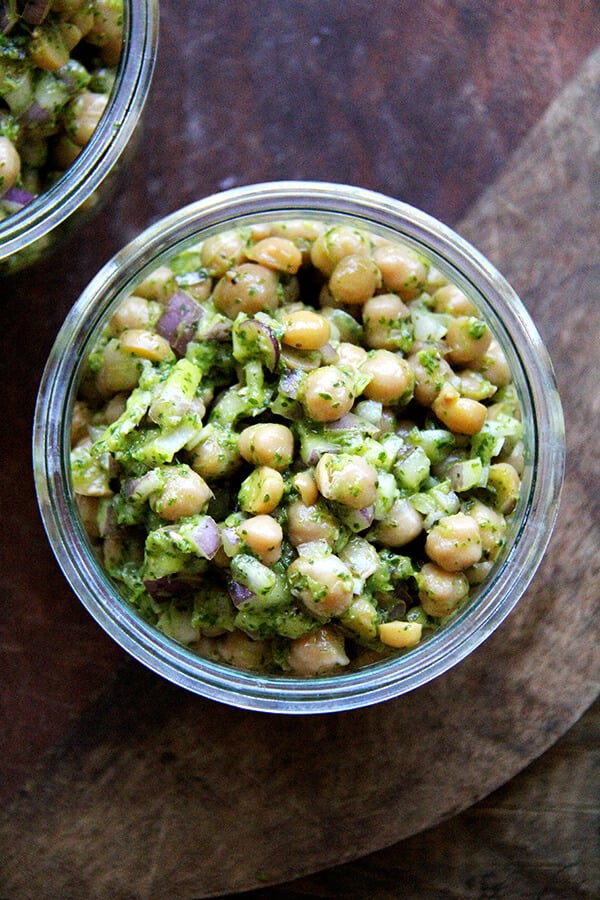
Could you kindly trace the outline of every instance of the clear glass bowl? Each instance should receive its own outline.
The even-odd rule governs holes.
[[[113,175],[127,148],[131,146],[145,103],[151,83],[158,43],[158,0],[132,0],[124,3],[124,41],[115,84],[107,108],[87,145],[75,161],[51,187],[22,209],[0,222],[0,275],[10,274],[37,261],[54,247],[58,241],[84,222],[88,215],[107,197],[114,182]]]
[[[551,362],[530,316],[508,283],[476,249],[434,218],[395,199],[350,186],[307,182],[278,182],[238,188],[196,202],[159,221],[135,239],[102,268],[72,308],[55,342],[40,387],[34,422],[34,466],[39,505],[50,543],[71,587],[95,619],[132,656],[171,681],[198,694],[239,707],[283,713],[311,713],[342,710],[368,705],[401,695],[441,675],[478,647],[502,622],[525,592],[543,556],[556,518],[564,467],[565,443],[562,410]],[[357,224],[414,246],[475,301],[500,342],[512,371],[524,415],[526,459],[520,501],[512,516],[508,539],[491,575],[453,619],[407,653],[345,674],[326,677],[302,678],[249,673],[202,659],[149,625],[124,602],[96,559],[77,511],[69,476],[69,437],[72,405],[77,392],[82,364],[104,322],[131,287],[166,258],[218,230],[259,221],[302,217]]]

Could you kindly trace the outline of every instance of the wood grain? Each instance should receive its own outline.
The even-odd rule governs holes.
[[[2,453],[4,476],[2,651],[2,761],[6,805],[0,828],[0,894],[12,898],[186,898],[214,895],[280,882],[375,851],[451,817],[492,792],[555,742],[589,705],[598,692],[598,497],[589,487],[598,482],[596,364],[598,328],[599,57],[593,54],[512,157],[521,140],[600,36],[600,13],[595,3],[457,3],[412,5],[399,23],[397,3],[381,3],[375,23],[367,14],[372,4],[351,3],[334,13],[324,4],[195,4],[197,18],[192,29],[183,5],[163,0],[163,38],[154,95],[137,166],[115,202],[47,265],[2,283],[2,359],[9,363]],[[238,712],[183,693],[128,660],[88,618],[65,585],[44,539],[30,486],[28,444],[33,398],[45,356],[67,309],[92,272],[129,237],[158,215],[221,186],[281,176],[346,180],[400,196],[451,222],[471,207],[458,226],[510,277],[534,315],[556,365],[567,417],[569,448],[566,486],[559,521],[548,555],[526,598],[493,638],[452,672],[413,695],[371,710],[298,720]],[[49,759],[42,752],[58,738]]]
[[[600,810],[594,787],[598,785],[600,762],[600,702],[596,702],[577,724],[547,752],[508,783],[466,811],[433,828],[363,858],[304,879],[246,893],[247,900],[291,900],[344,897],[348,900],[439,900],[456,896],[468,900],[540,900],[579,900],[596,897],[600,878],[600,849],[598,845]]]

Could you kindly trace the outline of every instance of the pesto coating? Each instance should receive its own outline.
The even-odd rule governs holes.
[[[313,678],[362,666],[414,648],[456,614],[491,573],[507,539],[511,514],[520,498],[524,451],[520,404],[502,350],[472,299],[408,245],[362,228],[312,219],[267,222],[214,234],[163,261],[120,302],[86,360],[73,415],[71,474],[84,525],[111,579],[143,618],[195,653],[228,666]]]

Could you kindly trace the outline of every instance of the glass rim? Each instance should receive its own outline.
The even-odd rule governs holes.
[[[444,673],[486,640],[512,610],[532,580],[549,541],[557,515],[565,458],[564,422],[552,364],[531,317],[510,285],[483,255],[446,225],[408,204],[365,189],[324,182],[287,182],[257,184],[233,189],[192,203],[154,223],[116,254],[90,282],[68,314],[49,357],[40,385],[34,419],[34,470],[37,495],[44,526],[59,563],[72,588],[97,622],[132,656],[163,677],[198,694],[236,707],[268,712],[309,713],[337,711],[369,705],[407,693]],[[67,456],[69,413],[77,383],[78,360],[113,303],[139,274],[162,255],[194,239],[197,234],[257,215],[301,215],[305,213],[322,220],[329,215],[361,219],[370,227],[389,229],[420,244],[424,253],[461,274],[489,308],[498,338],[518,364],[521,399],[531,420],[531,460],[528,489],[521,501],[513,538],[487,582],[455,616],[421,644],[406,653],[346,673],[308,678],[249,673],[201,658],[161,633],[129,607],[97,563],[78,517],[72,514]],[[538,422],[544,422],[543,440],[538,433]]]
[[[22,209],[0,222],[0,261],[5,260],[49,234],[78,210],[90,195],[96,191],[108,176],[125,150],[139,121],[151,84],[158,43],[158,0],[125,3],[124,28],[124,42],[115,82],[107,107],[88,143],[76,159],[56,182]]]

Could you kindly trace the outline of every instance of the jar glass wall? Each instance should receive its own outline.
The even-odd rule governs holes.
[[[71,310],[53,348],[40,387],[34,426],[34,469],[40,508],[48,536],[61,568],[77,596],[103,628],[135,658],[178,685],[202,695],[239,707],[286,713],[310,713],[348,709],[383,701],[414,689],[445,672],[481,644],[508,615],[530,584],[548,543],[557,513],[564,466],[564,429],[561,406],[550,360],[528,312],[507,282],[481,254],[450,229],[423,212],[385,196],[350,186],[302,182],[281,182],[238,188],[197,202],[157,222],[122,250],[97,274]],[[203,659],[148,624],[125,602],[98,562],[78,513],[71,484],[69,457],[71,416],[85,358],[111,312],[136,283],[167,258],[215,232],[252,223],[310,217],[328,223],[347,222],[413,246],[475,302],[504,350],[521,404],[524,427],[525,460],[519,504],[511,516],[508,539],[489,577],[454,617],[411,651],[347,673],[310,678],[251,673]]]
[[[125,152],[135,146],[134,140],[150,87],[158,44],[158,0],[144,0],[140,3],[127,0],[124,4],[123,49],[107,107],[87,144],[73,163],[50,187],[18,211],[0,221],[0,275],[12,273],[37,261],[54,247],[56,243],[84,222],[111,191],[120,164],[126,161]]]

